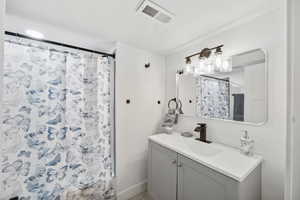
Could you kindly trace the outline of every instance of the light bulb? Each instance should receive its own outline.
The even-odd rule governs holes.
[[[223,59],[223,53],[221,47],[222,46],[220,46],[216,48],[216,52],[214,53],[214,57],[213,64],[215,69],[214,70],[218,72],[221,72],[222,71]]]
[[[214,68],[212,64],[208,64],[206,68],[207,69],[206,72],[207,74],[211,74],[214,73]]]
[[[206,64],[206,72],[207,74],[211,74],[215,73],[216,68],[215,63],[215,59],[212,57],[211,57],[207,59]]]
[[[216,70],[221,71],[221,70],[223,63],[222,55],[220,54],[216,54],[215,61]]]
[[[187,63],[189,64],[186,64],[185,68],[185,72],[188,74],[193,74],[193,70],[194,72],[193,67],[191,63]]]
[[[198,76],[203,74],[203,71],[205,67],[204,64],[204,60],[203,59],[199,59],[199,61],[196,67],[195,68],[195,75]]]

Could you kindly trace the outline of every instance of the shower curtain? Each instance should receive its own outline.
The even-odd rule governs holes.
[[[114,194],[114,161],[113,148],[114,118],[113,102],[114,62],[112,58],[100,55],[17,37],[7,36],[5,43],[5,58],[3,82],[4,86],[3,93],[1,143],[1,156],[0,199],[6,200],[17,195],[21,200],[55,200],[64,199],[64,194],[75,188],[81,191],[85,189],[95,188],[98,194],[91,194],[96,199],[110,199]]]
[[[230,119],[230,84],[228,80],[223,80],[210,77],[200,76],[202,77],[196,78],[196,112],[199,117],[205,117],[223,119]]]

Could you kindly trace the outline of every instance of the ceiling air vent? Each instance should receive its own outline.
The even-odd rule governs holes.
[[[138,4],[137,8],[137,12],[141,13],[159,21],[163,23],[168,23],[173,19],[174,15],[170,12],[157,4],[149,0],[143,0]]]

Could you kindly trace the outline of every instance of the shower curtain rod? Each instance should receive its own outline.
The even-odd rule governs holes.
[[[102,54],[100,55],[108,56],[114,58],[115,58],[115,54],[111,54],[103,52],[93,50],[84,48],[71,45],[66,44],[53,41],[41,39],[37,39],[23,34],[7,31],[5,31],[6,36],[7,35],[19,37],[23,38],[37,41],[42,42],[43,42],[56,45],[61,46],[78,50],[85,51],[97,54]]]
[[[224,78],[224,79],[211,76],[205,75],[199,75],[202,77],[214,79],[227,82],[230,82],[229,79]]]

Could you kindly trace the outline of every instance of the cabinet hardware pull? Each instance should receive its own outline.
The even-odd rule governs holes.
[[[176,164],[177,162],[178,161],[174,160],[173,159],[172,164]]]
[[[182,167],[182,164],[180,163],[179,162],[178,167]]]

